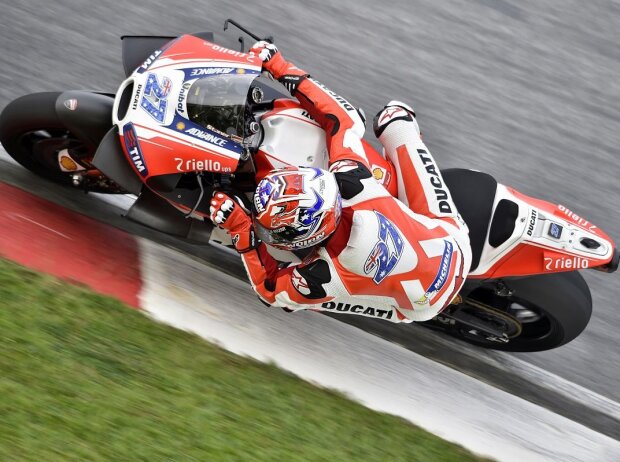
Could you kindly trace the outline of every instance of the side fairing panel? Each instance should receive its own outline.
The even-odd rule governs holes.
[[[143,185],[125,159],[118,135],[117,127],[112,127],[100,143],[93,159],[92,164],[104,174],[130,193],[138,196],[142,190]]]

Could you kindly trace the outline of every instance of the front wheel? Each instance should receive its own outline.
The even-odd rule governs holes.
[[[492,349],[517,352],[530,352],[548,350],[561,346],[575,339],[587,327],[592,311],[592,298],[586,282],[578,272],[564,272],[509,279],[490,281],[473,290],[457,305],[451,305],[433,320],[428,323],[429,327],[440,328],[452,335],[474,345]]]
[[[106,193],[119,193],[124,191],[89,164],[95,153],[91,143],[86,142],[70,131],[62,122],[55,109],[56,102],[61,92],[44,92],[31,94],[18,98],[5,107],[0,116],[0,141],[9,155],[27,169],[53,182],[65,185],[79,185],[82,190]],[[69,161],[68,165],[80,170],[74,172],[62,170],[58,155],[65,151],[74,161]]]

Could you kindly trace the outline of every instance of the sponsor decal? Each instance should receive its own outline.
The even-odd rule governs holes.
[[[321,88],[336,101],[347,111],[355,111],[355,108],[346,100],[328,88],[323,84],[311,77],[307,78]]]
[[[380,184],[384,184],[386,180],[387,173],[386,169],[383,168],[373,164],[371,167],[372,174],[375,180]]]
[[[305,278],[295,269],[294,270],[291,276],[291,280],[294,287],[300,294],[305,296],[310,295],[311,291],[307,282]]]
[[[157,50],[151,54],[144,62],[140,67],[138,70],[139,73],[142,73],[147,70],[162,53],[162,50]]]
[[[219,137],[215,135],[199,129],[194,127],[188,129],[183,132],[189,135],[220,147],[224,147],[227,141],[226,139]]]
[[[577,224],[582,227],[587,229],[592,230],[596,229],[597,227],[581,217],[562,205],[558,205],[558,209],[565,215],[575,222]]]
[[[423,163],[426,170],[429,175],[429,180],[434,190],[440,213],[452,214],[453,212],[450,204],[447,189],[444,185],[440,176],[439,171],[433,159],[425,149],[417,149],[420,158]]]
[[[548,231],[548,235],[556,239],[560,239],[563,229],[564,228],[560,225],[555,223],[551,223],[551,224]]]
[[[330,301],[322,304],[321,307],[328,310],[340,312],[347,312],[386,319],[392,319],[392,311],[362,305]]]
[[[440,265],[434,280],[421,298],[414,303],[423,305],[430,302],[433,296],[437,294],[445,284],[448,278],[452,261],[453,251],[453,244],[445,239],[444,241],[445,245]]]
[[[532,209],[528,225],[527,234],[529,237],[533,236],[533,232],[534,232],[537,219],[538,212],[534,209]]]
[[[123,128],[123,136],[125,147],[131,161],[138,172],[143,177],[148,176],[148,170],[141,150],[139,144],[137,135],[132,123],[128,123]]]
[[[335,162],[330,166],[329,171],[333,173],[346,172],[359,168],[358,162],[351,160],[341,160]]]
[[[290,243],[291,247],[296,248],[303,248],[308,247],[317,243],[321,241],[325,238],[325,234],[326,233],[322,232],[318,234],[317,235],[305,240]]]
[[[63,104],[69,110],[74,111],[76,110],[78,106],[78,102],[77,99],[67,99],[69,100],[65,100]]]
[[[253,198],[254,204],[255,209],[258,214],[264,212],[265,208],[262,202],[262,200],[259,194],[255,194]]]
[[[138,104],[142,89],[142,84],[138,84],[136,88],[136,91],[133,100],[132,104],[132,108],[133,110],[137,109]]]
[[[180,131],[184,130],[186,126],[185,123],[180,121],[176,125],[177,130],[181,130]]]
[[[254,58],[254,56],[243,52],[236,51],[217,45],[208,43],[214,51],[216,51],[231,55],[237,57],[243,57],[247,59],[248,61],[252,61]]]
[[[229,135],[216,128],[209,124],[207,124],[206,127],[209,130],[221,136],[230,138],[234,140],[237,139],[239,142],[243,140],[243,138],[238,136],[233,135]]]
[[[364,271],[366,275],[374,272],[373,280],[376,284],[380,284],[391,272],[395,267],[402,255],[404,247],[404,241],[399,231],[394,224],[383,215],[375,210],[374,212],[378,222],[378,240],[368,256],[364,265]]]
[[[162,76],[160,81],[155,73],[149,73],[144,89],[144,93],[141,99],[140,105],[153,119],[162,124],[164,123],[168,103],[167,98],[170,92],[172,86],[172,82],[168,77]]]
[[[588,259],[583,258],[579,257],[569,257],[571,256],[563,257],[550,257],[545,254],[544,259],[544,271],[570,270],[574,270],[585,269],[589,268],[590,263]]]
[[[177,111],[180,113],[185,113],[184,102],[185,101],[187,92],[191,86],[191,82],[185,82],[183,84],[178,97],[177,104]]]
[[[236,69],[231,67],[224,68],[220,67],[208,67],[204,68],[194,68],[190,70],[190,77],[197,77],[213,75],[228,74],[232,73]]]
[[[404,116],[408,115],[407,111],[400,107],[393,107],[389,108],[386,108],[383,112],[378,122],[379,126],[385,124],[391,120],[395,117]]]
[[[176,158],[175,156],[174,160],[177,164],[176,169],[180,172],[201,171],[224,172],[229,172],[230,168],[228,167],[222,168],[220,161],[215,161],[211,159],[190,159]]]

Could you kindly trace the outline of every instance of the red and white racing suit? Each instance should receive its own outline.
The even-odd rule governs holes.
[[[471,257],[468,230],[458,213],[433,157],[421,139],[417,121],[402,108],[389,106],[378,116],[377,125],[384,130],[378,137],[397,173],[398,197],[394,197],[373,178],[362,143],[365,126],[358,112],[351,104],[299,69],[283,60],[279,54],[264,66],[288,88],[326,132],[330,169],[335,174],[343,200],[343,213],[337,230],[326,242],[316,247],[300,264],[281,268],[263,244],[241,255],[254,290],[268,304],[294,310],[311,309],[354,314],[398,322],[425,321],[431,319],[457,295],[468,273]]]

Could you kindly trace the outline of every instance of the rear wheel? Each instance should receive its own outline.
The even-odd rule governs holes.
[[[506,351],[523,352],[543,351],[561,346],[575,339],[587,327],[592,311],[592,300],[589,288],[581,275],[576,272],[567,272],[532,276],[516,279],[511,279],[485,284],[469,293],[459,305],[451,306],[442,312],[430,325],[436,327],[442,326],[443,330],[469,343],[488,348]]]
[[[55,109],[56,101],[61,92],[47,92],[26,95],[11,102],[3,111],[0,117],[0,141],[9,155],[24,167],[40,176],[60,184],[69,185],[78,183],[81,189],[94,192],[113,193],[123,192],[116,184],[105,177],[89,164],[95,154],[94,150],[65,127],[58,116]],[[65,152],[88,170],[80,172],[66,172],[61,169],[58,158],[60,152]]]

